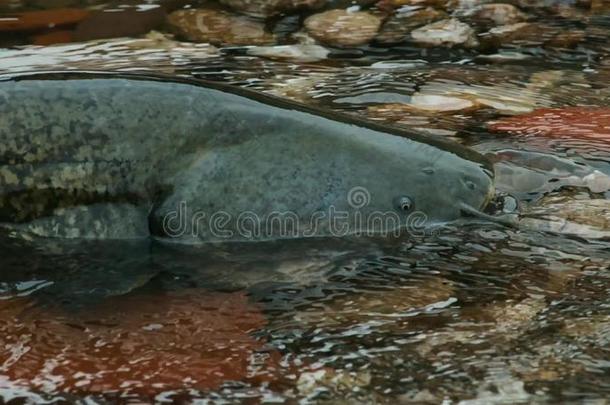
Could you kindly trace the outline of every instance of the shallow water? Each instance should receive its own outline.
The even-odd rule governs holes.
[[[2,236],[0,245],[0,398],[5,402],[24,398],[34,402],[115,401],[174,401],[201,398],[221,403],[315,401],[338,403],[549,403],[564,402],[605,403],[610,391],[610,136],[543,136],[537,130],[514,133],[492,132],[488,123],[541,108],[608,107],[610,70],[610,20],[602,15],[558,17],[545,11],[533,12],[538,22],[558,27],[564,32],[585,31],[584,39],[571,49],[520,43],[483,51],[412,46],[332,48],[329,58],[314,63],[249,56],[246,48],[180,42],[159,31],[132,38],[112,38],[47,46],[32,45],[30,33],[1,36],[0,74],[69,69],[157,72],[222,81],[267,92],[308,104],[359,115],[465,144],[491,157],[496,164],[499,210],[520,212],[522,225],[518,230],[475,220],[448,226],[431,236],[394,240],[317,240],[190,247],[152,243],[43,241],[35,244]],[[404,107],[423,94],[470,100],[477,107],[441,112]],[[41,2],[0,2],[0,6],[12,13],[40,8]],[[103,7],[105,2],[68,2],[70,7]],[[609,123],[591,125],[593,135]]]

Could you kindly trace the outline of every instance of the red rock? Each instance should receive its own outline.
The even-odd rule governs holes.
[[[488,123],[488,128],[492,131],[523,135],[537,135],[562,138],[583,139],[600,139],[610,142],[610,108],[567,107],[565,108],[546,108],[536,110],[530,113],[506,118]]]
[[[73,25],[83,20],[89,15],[89,11],[80,9],[73,9],[68,8],[64,9],[59,9],[40,11],[25,12],[20,14],[5,16],[0,16],[0,32],[21,31],[33,31],[52,28],[59,26]]]
[[[139,36],[159,27],[163,24],[165,17],[165,9],[158,7],[142,11],[134,9],[123,9],[119,11],[100,11],[94,12],[86,19],[78,24],[75,30],[74,35],[75,41],[87,41],[95,39],[122,37],[122,36],[129,37]]]
[[[69,393],[79,395],[94,393],[114,394],[151,398],[162,391],[194,389],[203,390],[217,388],[226,381],[272,381],[280,354],[272,352],[262,361],[253,361],[253,354],[264,349],[265,342],[252,337],[251,332],[264,326],[267,322],[259,307],[249,303],[247,297],[240,293],[214,293],[198,290],[158,295],[141,294],[110,299],[108,303],[72,314],[60,311],[46,311],[36,308],[19,313],[27,303],[1,303],[0,308],[0,379],[25,388],[50,393]],[[259,366],[253,376],[252,366]]]
[[[73,42],[73,32],[68,30],[54,30],[52,31],[35,35],[31,37],[31,42],[35,45],[49,45],[56,44]]]

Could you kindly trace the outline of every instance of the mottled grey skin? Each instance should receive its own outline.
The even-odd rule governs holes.
[[[424,213],[426,226],[459,219],[464,204],[480,210],[493,192],[493,176],[490,165],[479,155],[466,148],[311,109],[255,93],[224,86],[163,78],[82,73],[38,75],[0,80],[0,222],[7,228],[49,237],[84,238],[141,238],[151,235],[183,241],[255,240],[310,236],[339,236],[372,230],[365,219],[381,213],[399,216],[402,226],[413,212]],[[333,212],[344,213],[338,227],[319,217]],[[414,203],[407,213],[396,203],[405,195]],[[376,232],[391,232],[395,222],[382,222]],[[365,189],[364,202],[349,191]],[[220,218],[216,228],[210,229],[210,218]],[[271,221],[276,212],[285,220]],[[256,215],[260,228],[251,226]],[[421,226],[423,217],[415,218]]]

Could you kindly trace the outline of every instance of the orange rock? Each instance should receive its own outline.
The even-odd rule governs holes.
[[[64,43],[68,43],[73,41],[73,32],[68,30],[54,30],[52,31],[35,35],[31,37],[31,42],[35,45],[48,45]]]
[[[527,114],[514,116],[488,123],[489,130],[496,132],[506,132],[511,134],[528,135],[538,135],[563,138],[575,138],[600,139],[610,142],[610,108],[567,107],[565,108],[549,108],[539,109]]]
[[[151,397],[163,391],[195,389],[202,390],[217,388],[226,381],[272,381],[280,354],[264,351],[264,342],[252,337],[251,332],[264,326],[267,322],[259,307],[250,303],[243,293],[214,293],[203,290],[188,290],[163,294],[141,294],[115,298],[101,305],[74,313],[33,309],[18,314],[14,305],[0,305],[0,380],[7,380],[16,385],[49,393],[69,393],[79,395],[93,393],[114,393],[124,396]],[[256,352],[263,356],[263,360],[256,359]]]
[[[80,9],[59,9],[39,11],[25,12],[20,14],[5,16],[0,16],[0,32],[15,31],[32,31],[57,27],[58,26],[73,25],[83,20],[89,15],[89,11]]]

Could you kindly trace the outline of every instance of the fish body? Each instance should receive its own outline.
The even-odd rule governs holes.
[[[493,193],[493,168],[485,158],[473,151],[449,142],[439,141],[338,114],[321,111],[243,89],[193,80],[125,74],[82,73],[41,74],[8,78],[0,82],[0,222],[6,227],[46,237],[115,239],[153,237],[189,242],[242,241],[390,233],[413,226],[425,228],[462,218],[464,205],[482,210]]]

